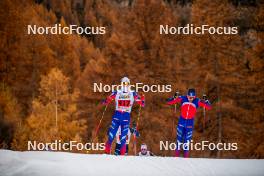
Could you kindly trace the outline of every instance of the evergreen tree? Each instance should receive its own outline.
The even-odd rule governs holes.
[[[28,132],[26,138],[20,137],[19,133],[14,140],[14,148],[25,149],[26,141],[22,141],[25,139],[33,141],[49,142],[53,142],[56,140],[60,140],[66,142],[74,139],[81,135],[85,130],[85,124],[82,120],[78,119],[76,101],[80,93],[76,90],[71,90],[69,86],[69,78],[65,77],[61,71],[55,68],[49,72],[48,76],[42,76],[40,84],[40,93],[39,97],[33,100],[32,105],[32,111],[25,124],[25,128],[19,132],[23,133]]]

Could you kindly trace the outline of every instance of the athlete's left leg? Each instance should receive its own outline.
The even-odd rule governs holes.
[[[129,128],[130,120],[130,114],[128,113],[124,113],[122,117],[121,124],[121,133],[120,142],[121,144],[120,155],[124,155],[126,152],[126,140]]]
[[[185,123],[185,119],[183,119],[180,115],[177,127],[177,131],[176,146],[175,153],[175,157],[179,157],[180,156],[181,144],[182,144],[185,131],[184,125]]]
[[[186,132],[184,138],[184,145],[188,147],[185,147],[184,152],[184,157],[186,158],[190,157],[189,156],[190,143],[193,135],[193,131],[194,119],[188,119],[186,122],[186,126],[185,128]]]
[[[120,120],[121,116],[120,117],[120,112],[116,111],[115,112],[112,118],[112,122],[110,128],[109,127],[108,139],[105,145],[105,152],[106,154],[110,154],[111,152],[111,146],[117,132],[118,128],[120,124]]]

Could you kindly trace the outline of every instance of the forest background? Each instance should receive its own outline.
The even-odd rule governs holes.
[[[156,155],[171,156],[172,152],[159,150],[159,141],[175,141],[176,134],[175,127],[179,113],[174,114],[174,108],[166,105],[166,98],[173,96],[176,90],[185,95],[187,88],[195,88],[200,98],[205,93],[213,103],[213,110],[206,112],[206,123],[203,127],[203,112],[201,108],[197,113],[193,140],[197,142],[204,140],[208,140],[212,142],[238,142],[238,151],[193,151],[191,155],[195,157],[248,158],[264,158],[264,85],[264,47],[263,43],[264,35],[264,6],[262,1],[246,0],[198,0],[192,1],[184,0],[62,0],[0,0],[0,7],[0,147],[15,150],[27,150],[27,140],[35,140],[43,142],[49,142],[60,139],[65,142],[72,140],[83,142],[90,142],[102,114],[104,108],[100,103],[109,93],[93,93],[93,83],[119,84],[121,77],[127,76],[131,79],[131,83],[141,82],[145,84],[171,84],[173,91],[169,93],[145,93],[146,101],[146,107],[142,109],[139,125],[139,131],[141,135],[137,142],[138,146],[144,141]],[[64,26],[75,24],[82,26],[106,26],[106,35],[27,35],[27,25],[51,26],[58,22]],[[159,35],[159,24],[174,26],[183,26],[187,24],[218,26],[238,26],[239,35]],[[96,141],[105,142],[107,138],[106,134],[115,106],[111,106],[106,113]],[[131,120],[135,122],[139,108],[135,105]],[[130,149],[132,155],[131,144]]]

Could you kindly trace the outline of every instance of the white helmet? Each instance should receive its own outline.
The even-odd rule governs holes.
[[[121,83],[126,83],[130,84],[130,82],[129,78],[125,77],[124,76],[121,80]]]

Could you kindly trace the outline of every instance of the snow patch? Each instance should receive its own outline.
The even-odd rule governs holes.
[[[150,176],[170,175],[181,176],[181,175],[188,176],[198,175],[199,176],[216,176],[220,175],[233,176],[264,175],[264,159],[212,159],[192,158],[184,159],[186,158],[163,157],[147,157],[125,156],[78,154],[62,152],[51,152],[35,151],[21,152],[5,150],[0,150],[0,175],[3,176],[66,176],[119,176],[127,176],[131,175]]]

